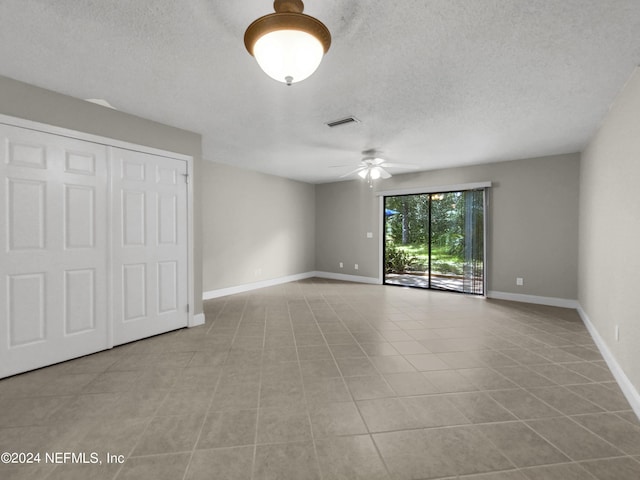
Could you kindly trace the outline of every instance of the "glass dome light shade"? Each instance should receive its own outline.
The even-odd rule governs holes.
[[[302,0],[274,0],[275,13],[266,15],[257,19],[247,28],[244,38],[245,47],[256,59],[261,68],[270,76],[278,81],[289,84],[300,81],[309,76],[316,70],[324,54],[329,50],[331,43],[331,34],[325,25],[315,18],[302,13],[304,6]]]
[[[320,64],[324,53],[323,47],[319,40],[311,34],[298,30],[278,30],[265,34],[256,41],[253,47],[253,54],[262,70],[269,76],[278,81],[289,84],[301,81],[313,74]]]

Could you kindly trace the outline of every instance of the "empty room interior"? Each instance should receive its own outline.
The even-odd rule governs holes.
[[[445,0],[413,1],[352,0],[140,1],[3,0],[0,4],[0,229],[0,479],[335,480],[636,480],[640,478],[640,331],[639,258],[633,253],[640,242],[640,3],[636,0]]]

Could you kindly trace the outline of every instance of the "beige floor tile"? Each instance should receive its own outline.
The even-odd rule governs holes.
[[[614,414],[595,414],[591,415],[584,415],[571,417],[580,424],[609,442],[624,452],[629,455],[640,455],[640,425],[634,425],[622,419]]]
[[[548,387],[529,389],[528,391],[538,398],[564,414],[569,415],[601,412],[602,408],[561,386],[555,387]]]
[[[317,459],[312,442],[304,443],[292,443],[273,445],[258,445],[256,448],[254,472],[253,473],[253,480],[283,480],[287,479],[304,480],[318,480],[321,478]]]
[[[103,464],[60,464],[56,465],[52,472],[47,476],[47,480],[84,480],[88,479],[97,480],[112,480],[122,466],[117,463],[106,464],[103,456]]]
[[[178,478],[182,478],[187,468],[191,453],[159,455],[143,457],[132,457],[126,460],[115,480],[174,480]]]
[[[211,480],[212,478],[218,478],[226,480],[250,480],[252,472],[254,451],[254,446],[239,447],[207,450],[199,450],[194,453],[188,468],[185,480]]]
[[[517,385],[524,388],[531,388],[547,386],[553,386],[555,383],[547,378],[537,374],[530,368],[523,366],[511,366],[509,367],[495,367],[495,370]]]
[[[470,382],[478,389],[483,390],[491,390],[515,388],[518,385],[508,379],[495,370],[490,368],[475,368],[471,369],[460,369],[456,371]]]
[[[125,371],[121,372],[102,372],[83,388],[83,393],[110,393],[130,391],[136,387],[137,380],[141,375],[141,373],[137,371]]]
[[[427,350],[425,346],[415,340],[410,340],[408,341],[403,341],[391,342],[391,344],[399,353],[403,355],[408,354],[421,354],[432,353]],[[408,333],[411,334],[411,332]]]
[[[382,376],[378,375],[374,376],[354,377],[344,378],[354,400],[372,399],[390,397],[394,397],[395,393]]]
[[[414,355],[405,355],[405,359],[415,367],[419,371],[446,370],[450,368],[447,364],[440,359],[437,355],[433,354],[416,354]]]
[[[203,391],[212,393],[216,386],[222,370],[218,367],[198,366],[193,367],[188,367],[183,370],[172,386],[172,390],[178,390]]]
[[[510,390],[502,390],[488,392],[491,397],[507,409],[517,417],[522,420],[560,416],[561,413],[533,395],[525,390],[521,389],[514,389]]]
[[[436,355],[452,369],[476,368],[488,366],[481,358],[479,354],[481,352],[443,352]]]
[[[206,414],[211,402],[213,395],[212,391],[197,391],[185,390],[183,391],[173,391],[168,393],[156,413],[156,415],[178,415],[190,413],[195,414]]]
[[[368,357],[352,357],[350,358],[340,358],[336,359],[336,362],[340,371],[344,377],[366,376],[370,376],[378,374],[378,371]]]
[[[364,435],[316,440],[317,453],[323,480],[391,480],[384,465],[381,460],[370,436]]]
[[[310,409],[310,418],[313,430],[313,434],[316,439],[322,437],[328,436],[351,435],[364,434],[368,432],[365,424],[362,419],[356,404],[352,402],[335,402],[315,406]]]
[[[524,365],[529,365],[548,364],[552,361],[544,357],[539,355],[531,350],[519,348],[515,349],[510,349],[498,350],[498,352],[514,360],[518,363]]]
[[[618,456],[623,454],[620,450],[614,447],[599,437],[595,435],[567,417],[560,418],[533,420],[526,422],[529,426],[567,455],[574,461]]]
[[[454,427],[452,428],[418,430],[377,434],[373,436],[381,454],[390,471],[392,478],[433,478],[489,472],[495,470],[513,469],[512,463],[482,436],[475,427]]]
[[[422,429],[376,434],[372,436],[393,479],[402,480],[430,478],[439,478],[457,474],[455,463],[443,446],[427,437]]]
[[[458,409],[467,419],[473,423],[483,423],[500,422],[516,420],[515,416],[502,406],[486,393],[482,392],[471,392],[467,393],[460,393],[446,396],[446,399]]]
[[[414,339],[418,341],[425,340],[430,340],[442,338],[437,333],[436,329],[428,329],[426,328],[424,329],[411,330],[408,334]]]
[[[414,396],[401,398],[400,402],[409,412],[415,420],[414,428],[419,427],[431,427],[460,425],[470,423],[469,419],[457,408],[450,398],[442,396]]]
[[[301,361],[314,360],[332,360],[332,354],[327,345],[320,345],[318,346],[298,346],[297,349],[299,358]]]
[[[478,387],[468,378],[455,370],[442,370],[438,371],[422,372],[422,374],[427,380],[435,388],[437,393],[465,392],[478,390]]]
[[[595,362],[589,362],[583,361],[579,362],[563,363],[562,366],[583,376],[594,382],[610,381],[615,379],[609,370],[599,365]]]
[[[263,362],[261,370],[261,381],[269,383],[287,382],[294,380],[300,382],[301,375],[300,366],[296,358],[296,360],[284,362]]]
[[[567,464],[563,464],[546,466],[523,469],[522,472],[528,480],[595,480],[580,464],[574,463],[569,463]]]
[[[420,425],[408,406],[403,403],[399,398],[380,398],[382,399],[363,400],[355,402],[367,426],[369,432],[379,432],[400,430],[420,427]]]
[[[135,391],[119,394],[117,401],[117,410],[111,410],[109,413],[112,415],[114,411],[117,411],[120,418],[142,418],[152,416],[157,412],[169,392],[162,390],[145,390],[141,391],[133,390]]]
[[[304,390],[302,380],[298,378],[294,377],[285,380],[269,381],[264,381],[260,390],[260,408],[290,407],[289,408],[295,407],[304,403]]]
[[[332,358],[327,360],[317,360],[301,361],[300,365],[303,377],[311,377],[322,378],[339,377],[341,374]]]
[[[566,386],[569,390],[583,397],[607,411],[628,410],[630,407],[628,402],[622,393],[619,391],[612,390],[600,384],[585,384],[583,385],[574,385]]]
[[[205,449],[251,445],[255,444],[255,439],[257,424],[257,410],[243,410],[231,411],[227,410],[225,411],[211,412],[205,419],[199,439],[195,448],[198,449]]]
[[[585,377],[574,372],[564,367],[560,364],[546,364],[544,365],[530,365],[529,369],[538,374],[543,376],[558,385],[567,385],[589,383],[589,380]]]
[[[241,383],[219,384],[213,397],[211,406],[212,410],[218,410],[256,408],[258,407],[259,393],[260,388],[259,384],[252,382],[243,382]]]
[[[589,348],[581,346],[569,346],[565,347],[561,347],[561,349],[584,360],[589,361],[602,360],[602,355],[596,350]]]
[[[367,355],[372,356],[398,355],[399,353],[391,344],[387,342],[360,342],[360,347],[364,350]]]
[[[343,358],[358,357],[362,357],[367,355],[366,354],[359,345],[355,344],[349,345],[330,345],[329,347],[331,352],[336,359]]]
[[[155,417],[148,425],[146,430],[133,451],[133,456],[141,456],[176,452],[191,451],[195,445],[204,417],[203,415],[180,415],[178,416],[167,416]]]
[[[498,423],[478,426],[479,430],[509,458],[516,466],[521,467],[568,462],[570,459],[547,441],[535,432],[525,424],[520,422],[511,422],[509,423]]]
[[[298,347],[303,346],[321,346],[326,345],[323,335],[319,333],[295,333],[295,341]]]
[[[98,452],[102,455],[108,453],[127,456],[131,453],[145,432],[152,419],[150,418],[144,418],[142,419],[113,419],[107,422],[96,420],[87,424],[86,433],[78,433],[76,447],[81,450]],[[74,442],[67,441],[66,445],[69,449]],[[195,429],[199,431],[199,425],[195,425]]]
[[[636,425],[640,426],[640,418],[636,415],[634,411],[630,410],[622,412],[616,412],[616,415],[625,420],[635,425]]]
[[[32,397],[14,398],[10,397],[0,398],[0,428],[4,427],[42,425],[61,422],[69,418],[78,418],[79,414],[72,417],[71,410],[75,404],[82,403],[78,396],[48,396],[46,397]],[[117,394],[110,394],[96,398],[96,405],[114,407]],[[80,413],[85,416],[90,414],[88,407]],[[97,415],[101,413],[94,411],[95,407],[90,411]]]
[[[353,400],[347,388],[345,382],[340,376],[336,378],[309,378],[304,380],[304,391],[306,400],[309,405],[314,405],[335,402],[343,402]]]
[[[584,462],[580,464],[583,467],[596,478],[599,480],[611,480],[634,479],[640,478],[640,462],[636,461],[629,457],[607,459]]]
[[[439,393],[437,388],[427,380],[421,372],[406,372],[402,373],[387,373],[383,375],[385,379],[398,396],[421,395]]]
[[[373,356],[369,358],[374,365],[378,372],[385,374],[388,373],[416,372],[416,368],[409,363],[403,356]]]
[[[260,408],[258,416],[258,425],[257,444],[277,443],[300,442],[312,440],[311,429],[307,410],[299,407],[295,409],[287,408]]]
[[[131,455],[124,464],[95,469],[63,465],[26,466],[0,465],[0,478],[7,479],[145,478],[226,479],[367,479],[570,480],[622,480],[640,478],[640,424],[575,311],[425,291],[315,279],[308,279],[205,302],[206,322],[202,327],[180,330],[0,381],[0,450],[91,451]]]
[[[509,471],[504,471],[482,474],[467,476],[464,477],[464,480],[528,480],[521,471],[515,470],[507,470]],[[455,479],[455,480],[459,480],[459,477]],[[454,480],[453,478],[446,480]]]

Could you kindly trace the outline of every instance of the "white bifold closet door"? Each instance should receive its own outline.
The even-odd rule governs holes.
[[[120,344],[188,326],[188,246],[187,161],[118,148],[29,129],[0,124],[0,314],[0,378],[92,353]]]
[[[3,236],[0,254],[0,326],[0,377],[36,368],[108,348],[107,221],[107,159],[106,146],[0,124],[0,196],[2,203],[0,218]]]
[[[187,300],[188,293],[187,286],[187,165],[185,161],[116,148],[111,148],[113,171],[113,270],[114,344],[121,344],[186,326],[188,321]]]

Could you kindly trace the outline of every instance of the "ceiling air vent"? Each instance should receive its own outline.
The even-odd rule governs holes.
[[[360,122],[357,118],[353,116],[349,116],[341,119],[326,123],[326,125],[332,128],[335,127],[352,123],[358,123]]]

